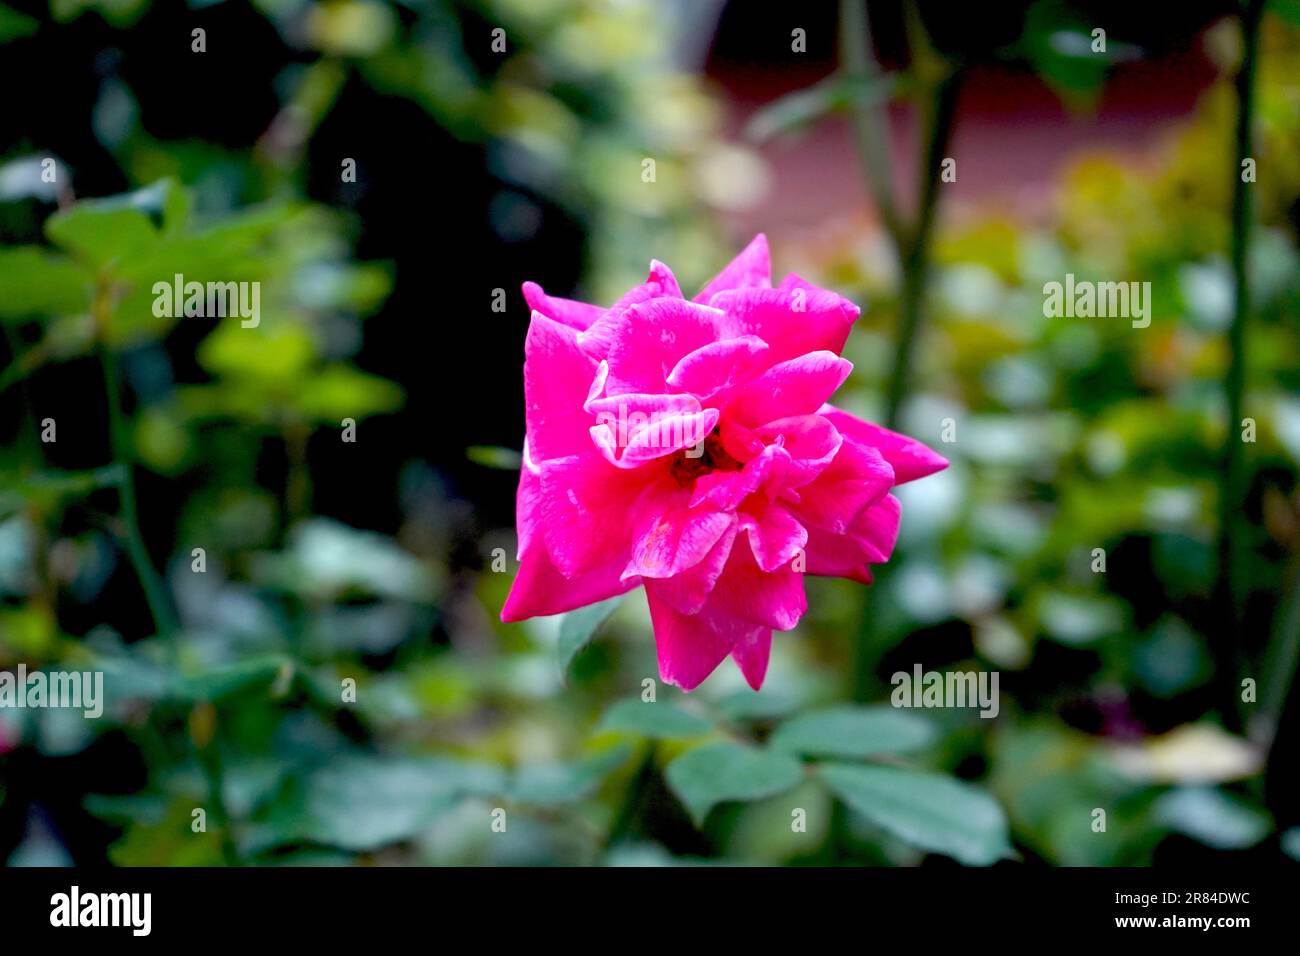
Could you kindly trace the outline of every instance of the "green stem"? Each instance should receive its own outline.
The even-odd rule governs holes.
[[[1247,0],[1242,12],[1243,59],[1235,80],[1238,105],[1233,179],[1231,263],[1234,277],[1234,313],[1228,336],[1230,358],[1225,380],[1228,426],[1222,464],[1218,550],[1219,576],[1217,598],[1225,623],[1215,644],[1220,703],[1225,721],[1234,729],[1240,725],[1237,691],[1237,655],[1243,634],[1246,581],[1243,565],[1245,486],[1244,444],[1239,433],[1243,411],[1246,368],[1246,330],[1250,307],[1248,260],[1253,199],[1250,184],[1244,181],[1241,163],[1252,155],[1252,130],[1255,104],[1254,81],[1258,57],[1259,35],[1264,0]]]
[[[867,182],[879,215],[896,248],[901,251],[904,229],[895,203],[887,108],[884,101],[870,103],[853,112],[851,118],[856,144]],[[841,66],[851,78],[866,81],[865,86],[880,79],[881,71],[873,55],[871,28],[865,0],[841,0],[840,35]]]
[[[224,771],[215,729],[216,713],[212,718],[214,722],[212,737],[204,744],[196,743],[196,752],[206,780],[213,818],[219,835],[222,857],[226,866],[241,866],[242,862],[234,838],[228,809],[224,795]]]
[[[1286,597],[1279,603],[1273,636],[1262,660],[1259,694],[1259,715],[1252,719],[1249,729],[1251,738],[1269,749],[1273,745],[1300,661],[1300,565],[1293,565]]]
[[[624,799],[611,825],[605,840],[606,849],[611,848],[629,834],[641,805],[643,794],[655,771],[657,748],[655,741],[651,740],[646,742],[642,757],[625,793]]]
[[[152,565],[141,531],[133,477],[133,452],[121,401],[120,379],[116,356],[107,344],[101,350],[110,422],[111,441],[115,463],[121,467],[123,472],[119,486],[120,517],[125,529],[125,543],[128,556],[141,583],[157,632],[170,638],[180,629],[161,577]]]
[[[913,352],[923,315],[923,298],[928,277],[931,240],[937,211],[941,169],[949,146],[956,106],[961,89],[963,73],[955,69],[939,81],[932,93],[930,134],[920,167],[920,196],[916,226],[901,253],[902,271],[899,332],[892,370],[887,384],[885,426],[897,428],[902,405],[907,396]]]

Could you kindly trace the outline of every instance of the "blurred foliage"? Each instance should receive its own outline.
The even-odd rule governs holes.
[[[0,814],[21,831],[9,863],[81,861],[85,847],[62,847],[44,808],[11,800],[22,772],[55,773],[59,762],[104,749],[111,763],[76,808],[105,825],[114,864],[611,863],[735,862],[916,864],[932,854],[979,866],[1017,857],[1070,865],[1144,864],[1181,839],[1209,849],[1300,853],[1298,834],[1265,799],[1266,747],[1290,684],[1286,665],[1257,669],[1265,737],[1227,733],[1212,712],[1209,615],[1218,452],[1229,427],[1220,410],[1232,277],[1226,262],[1232,92],[1221,80],[1149,162],[1103,153],[1078,157],[1056,185],[1050,222],[1025,224],[996,209],[962,209],[939,229],[917,388],[905,410],[905,429],[952,458],[950,470],[902,491],[905,518],[894,570],[867,592],[849,581],[809,580],[810,613],[796,633],[778,638],[766,687],[755,695],[725,666],[691,697],[658,686],[649,617],[638,594],[556,619],[504,626],[495,619],[516,562],[510,529],[483,530],[467,563],[446,532],[454,502],[427,463],[413,460],[400,475],[400,527],[365,531],[314,510],[310,436],[403,411],[404,388],[358,365],[366,325],[404,276],[354,255],[361,223],[308,197],[305,153],[348,82],[410,102],[459,141],[476,144],[504,189],[487,214],[504,240],[529,226],[531,196],[545,196],[582,224],[589,298],[608,302],[656,256],[700,280],[728,256],[711,218],[753,159],[717,138],[718,108],[671,59],[676,38],[652,6],[577,0],[406,3],[265,1],[253,5],[302,57],[279,78],[276,122],[248,149],[151,136],[123,79],[102,80],[94,132],[133,190],[97,200],[42,181],[39,151],[0,158],[0,221],[16,240],[0,250],[0,317],[11,358],[0,379],[11,398],[57,368],[78,368],[90,420],[59,425],[105,436],[125,395],[122,429],[98,460],[52,459],[29,407],[0,461],[0,667],[102,670],[108,701],[98,722],[61,710],[0,710]],[[1268,21],[1260,87],[1258,215],[1248,401],[1260,428],[1251,453],[1251,617],[1262,652],[1294,597],[1300,535],[1296,205],[1300,197],[1300,46],[1297,31]],[[856,233],[776,246],[775,259],[866,304],[846,353],[857,368],[838,404],[876,419],[897,315],[896,276],[871,237]],[[929,669],[1000,671],[1001,714],[887,708],[890,674],[919,662]],[[1042,285],[1071,271],[1080,279],[1151,280],[1152,324],[1043,318]],[[1006,56],[1027,60],[1061,91],[1095,90],[1105,74],[1079,55],[1076,18],[1040,3]],[[151,286],[180,272],[187,280],[260,282],[261,323],[156,317]],[[164,480],[185,489],[183,509],[163,527],[140,495],[151,556],[163,564],[165,605],[118,614],[145,586],[126,489]],[[149,15],[148,0],[55,0],[50,24],[0,6],[0,44],[92,17],[124,30]],[[833,81],[760,116],[758,134],[771,136],[895,90],[893,79],[877,92]],[[874,705],[844,705],[852,645],[871,619]],[[508,449],[478,446],[468,454],[485,468],[518,467]],[[1232,71],[1232,45],[1218,26],[1205,37]],[[654,189],[629,173],[649,154],[658,160]],[[506,54],[487,55],[494,25],[505,28]],[[1106,549],[1106,573],[1093,573],[1093,548]]]

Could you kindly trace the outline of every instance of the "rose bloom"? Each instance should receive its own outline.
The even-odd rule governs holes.
[[[807,608],[803,572],[871,581],[868,565],[888,560],[897,537],[901,507],[891,488],[945,468],[947,461],[920,443],[825,404],[853,367],[840,354],[860,309],[840,296],[790,275],[773,289],[767,240],[761,234],[692,299],[686,299],[668,267],[653,261],[648,278],[608,309],[546,295],[535,283],[522,287],[533,314],[525,345],[526,436],[516,505],[520,568],[501,615],[504,622],[569,611],[644,585],[653,624],[662,679],[690,691],[730,655],[754,689],[762,686],[774,631],[794,629]]]

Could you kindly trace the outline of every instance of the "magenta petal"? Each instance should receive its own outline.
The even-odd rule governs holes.
[[[877,449],[847,440],[842,444],[831,464],[810,483],[800,488],[800,504],[797,512],[801,520],[813,526],[839,533],[847,532],[852,522],[863,508],[881,499],[894,486],[895,478],[892,468]]]
[[[863,548],[854,538],[810,526],[806,557],[806,571],[811,575],[848,578],[863,584],[870,584],[872,580]]]
[[[662,512],[640,531],[633,545],[631,559],[623,572],[624,576],[641,576],[649,578],[667,578],[680,573],[700,563],[719,540],[735,523],[735,516],[724,512],[678,507]]]
[[[598,423],[608,424],[622,428],[629,433],[656,416],[697,412],[701,410],[701,404],[695,396],[685,393],[624,393],[618,395],[590,398],[586,403],[585,409],[597,418]]]
[[[667,266],[655,260],[651,265],[651,271],[645,283],[632,289],[622,297],[580,335],[578,342],[584,352],[598,359],[606,357],[617,335],[619,327],[627,311],[637,305],[664,297],[682,299],[682,294],[675,278]]]
[[[872,579],[866,564],[887,562],[896,543],[899,526],[900,506],[897,497],[886,495],[877,502],[862,510],[854,520],[848,534],[837,534],[810,526],[807,550],[807,572],[813,575],[847,577],[868,584]]]
[[[622,462],[627,463],[640,462],[673,454],[679,451],[701,445],[713,430],[719,420],[719,410],[710,408],[697,412],[666,416],[633,433],[622,455]]]
[[[535,282],[524,282],[522,288],[525,300],[530,309],[580,331],[586,329],[607,311],[598,306],[573,300],[549,296]]]
[[[844,441],[843,437],[827,418],[817,415],[801,415],[772,421],[755,431],[758,437],[769,444],[778,442],[784,454],[780,456],[785,459],[781,474],[783,488],[798,488],[812,481],[832,463],[838,454]]]
[[[592,417],[583,409],[597,367],[596,363],[578,349],[575,329],[534,311],[526,340],[524,373],[526,426],[530,452],[535,461],[576,454],[590,448],[589,429]]]
[[[542,540],[540,509],[541,494],[540,471],[532,460],[527,439],[524,440],[523,461],[516,497],[516,522],[518,543],[517,554],[519,558],[531,548],[533,542]]]
[[[541,492],[539,475],[533,471],[531,462],[525,461],[517,496],[517,517],[520,567],[501,613],[501,619],[508,622],[569,611],[622,593],[639,583],[637,579],[622,580],[623,562],[619,560],[599,566],[571,578],[565,577],[551,560],[542,538],[540,523]]]
[[[758,627],[743,639],[737,642],[731,653],[732,658],[737,664],[750,687],[757,692],[761,688],[769,663],[772,639],[772,630]]]
[[[661,679],[686,691],[694,690],[730,654],[736,642],[735,634],[725,629],[721,634],[711,626],[712,619],[704,612],[693,615],[682,614],[656,594],[655,583],[649,582],[647,588],[647,598],[657,646],[659,669]]]
[[[948,461],[942,456],[918,441],[880,426],[872,424],[841,410],[828,405],[819,412],[833,422],[840,431],[858,443],[877,448],[885,459],[894,468],[896,484],[901,484],[933,474],[947,467]]]
[[[681,573],[668,578],[659,579],[645,578],[647,592],[666,602],[680,613],[691,615],[700,612],[704,606],[726,564],[737,533],[737,523],[733,517],[731,524],[701,561]]]
[[[566,577],[554,566],[545,548],[537,546],[524,555],[501,614],[501,621],[514,622],[537,616],[553,615],[581,608],[628,591],[641,583],[638,578],[622,579],[622,562],[600,566],[570,578]]]
[[[772,469],[774,457],[778,449],[770,448],[758,457],[752,460],[740,471],[717,471],[701,476],[696,480],[691,503],[692,507],[703,504],[720,510],[734,511],[746,497],[758,490],[767,479]]]
[[[852,363],[828,351],[820,351],[806,354],[775,365],[753,380],[728,392],[725,398],[727,413],[736,415],[742,423],[752,427],[757,427],[777,419],[815,413],[840,386],[852,370]]]
[[[725,290],[755,287],[768,288],[771,284],[771,269],[770,254],[766,236],[760,233],[694,297],[694,301],[707,304],[712,296]]]
[[[745,289],[720,293],[709,304],[726,311],[738,334],[754,334],[767,342],[772,350],[769,357],[773,361],[784,360],[815,351],[829,351],[840,355],[853,325],[860,313],[858,308],[846,299],[828,290],[801,286],[778,289]]]
[[[680,299],[685,298],[674,275],[667,265],[657,260],[652,260],[648,277],[644,285],[654,293],[651,297],[668,297]]]
[[[890,493],[873,505],[860,512],[850,528],[850,534],[858,540],[866,556],[866,560],[872,563],[883,563],[889,560],[895,546],[899,532],[901,513],[901,503]]]
[[[717,423],[718,413],[716,409],[701,410],[699,400],[688,394],[630,394],[590,399],[585,408],[596,417],[597,424],[590,429],[591,438],[607,460],[620,467],[630,468],[641,462],[700,444]]]
[[[791,561],[797,553],[805,548],[808,538],[807,530],[786,507],[776,502],[765,507],[757,514],[743,514],[740,519],[740,527],[747,532],[753,555],[760,569],[765,572],[771,572]]]
[[[628,308],[613,334],[608,353],[610,372],[606,386],[606,394],[613,395],[629,392],[662,392],[669,389],[667,379],[680,360],[692,352],[717,341],[724,330],[725,316],[716,310],[679,299],[659,298]]]
[[[541,527],[547,550],[557,568],[568,577],[620,560],[625,564],[631,551],[636,525],[643,520],[644,508],[663,510],[672,507],[684,497],[670,477],[665,483],[666,469],[650,466],[632,470],[617,469],[592,448],[587,454],[539,462],[541,487],[540,502]]]
[[[758,369],[763,355],[769,348],[758,336],[746,335],[705,345],[684,356],[667,376],[667,384],[673,388],[693,393],[703,399],[752,376]]]
[[[795,627],[807,609],[803,575],[788,564],[771,572],[765,572],[760,569],[750,548],[738,543],[747,539],[740,538],[733,546],[729,560],[710,597],[707,608],[717,615],[754,625],[785,631]]]

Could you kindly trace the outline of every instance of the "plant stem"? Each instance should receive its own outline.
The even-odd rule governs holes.
[[[902,405],[907,395],[913,351],[923,314],[923,298],[928,277],[931,240],[937,210],[941,168],[949,146],[956,106],[962,85],[963,72],[958,69],[947,74],[932,91],[930,134],[922,157],[919,176],[920,194],[916,225],[900,254],[902,273],[899,313],[899,331],[893,365],[887,386],[885,424],[888,428],[897,428]]]
[[[212,701],[201,701],[191,709],[188,720],[190,740],[207,784],[210,811],[219,841],[223,862],[228,866],[238,866],[242,864],[230,823],[230,817],[225,799],[223,763],[219,742],[219,714]]]
[[[611,825],[604,844],[607,850],[615,845],[630,832],[636,816],[642,802],[642,795],[654,772],[656,763],[657,749],[656,743],[652,740],[646,742],[642,758],[628,786],[622,803]]]
[[[1231,262],[1234,278],[1234,313],[1228,336],[1230,358],[1225,383],[1228,425],[1222,463],[1218,549],[1219,573],[1217,600],[1224,622],[1215,645],[1220,704],[1224,720],[1234,729],[1240,726],[1236,689],[1237,655],[1243,633],[1246,586],[1243,564],[1245,479],[1244,443],[1239,432],[1243,411],[1246,368],[1246,329],[1250,308],[1248,261],[1252,207],[1251,184],[1244,181],[1242,163],[1251,156],[1254,112],[1254,79],[1257,67],[1260,24],[1265,0],[1248,0],[1242,9],[1243,58],[1235,80],[1238,104],[1233,179]]]
[[[864,105],[850,115],[856,144],[870,191],[879,215],[896,248],[901,249],[904,230],[895,202],[889,135],[887,104],[884,100]],[[841,66],[851,78],[870,82],[880,80],[881,71],[874,57],[869,17],[864,0],[841,0],[840,35]]]
[[[118,487],[120,502],[120,517],[125,527],[125,543],[128,556],[141,583],[157,632],[163,636],[172,637],[180,628],[161,577],[152,565],[141,533],[133,477],[133,455],[121,402],[120,379],[116,356],[107,344],[101,350],[110,421],[110,430],[114,461],[121,467],[123,473]]]
[[[1272,639],[1262,659],[1258,715],[1253,717],[1248,728],[1251,739],[1268,749],[1273,747],[1300,660],[1300,563],[1293,563],[1289,586],[1286,590],[1286,596],[1279,603]]]

